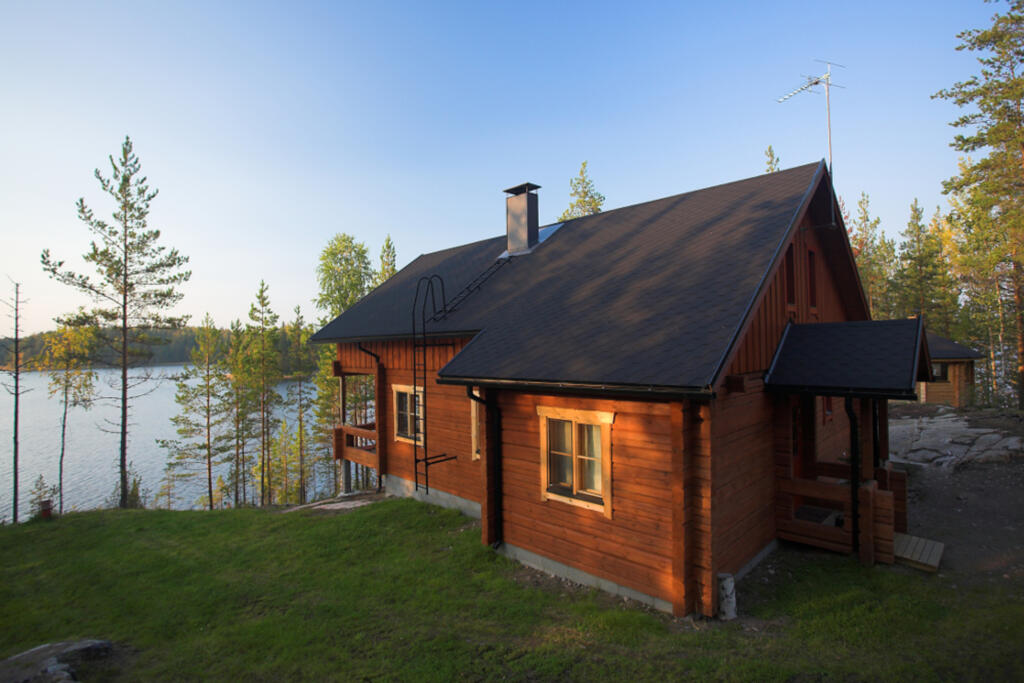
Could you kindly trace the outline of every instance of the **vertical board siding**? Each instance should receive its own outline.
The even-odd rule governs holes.
[[[668,404],[565,397],[503,391],[498,398],[502,417],[502,505],[504,541],[619,584],[668,601],[673,599],[672,497],[671,478],[672,421]],[[610,520],[599,511],[585,509],[556,500],[542,500],[540,490],[540,436],[541,420],[536,411],[538,404],[615,413],[611,434],[613,512]]]
[[[468,340],[461,338],[427,350],[428,384],[426,388],[428,444],[431,456],[442,453],[455,454],[458,459],[430,466],[430,487],[479,503],[482,496],[481,460],[472,460],[470,400],[462,386],[441,385],[435,382],[437,371],[462,349]],[[411,385],[413,381],[413,347],[410,339],[378,342],[363,342],[362,347],[379,355],[385,370],[385,388],[381,396],[387,430],[384,435],[387,453],[386,474],[414,481],[414,450],[412,444],[393,439],[394,411],[392,386],[397,385]],[[352,343],[337,344],[337,357],[344,372],[369,374],[375,371],[375,360]]]
[[[796,306],[792,318],[795,323],[820,322],[836,322],[849,319],[843,303],[838,283],[829,270],[832,260],[826,257],[826,248],[814,230],[807,230],[806,220],[796,232],[793,242],[796,291]],[[786,324],[790,317],[787,311],[785,299],[785,267],[783,262],[771,278],[759,304],[756,308],[727,373],[732,375],[766,371],[770,365]],[[809,302],[808,281],[809,277],[807,251],[814,250],[817,274],[816,289],[818,305],[812,309]]]

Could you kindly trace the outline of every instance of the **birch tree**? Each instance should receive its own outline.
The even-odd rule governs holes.
[[[95,328],[84,326],[61,325],[56,332],[48,337],[43,362],[49,373],[48,391],[50,398],[58,397],[61,402],[60,441],[58,476],[58,514],[64,514],[64,495],[63,478],[66,449],[68,412],[73,408],[91,409],[94,400],[96,375],[88,364],[96,342]]]

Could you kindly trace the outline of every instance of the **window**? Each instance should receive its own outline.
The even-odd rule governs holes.
[[[537,412],[540,417],[540,430],[541,496],[543,500],[554,500],[602,512],[608,519],[612,516],[611,493],[611,426],[615,415],[609,412],[576,410],[550,406],[537,406]]]
[[[949,382],[949,364],[944,363],[932,362],[932,373],[934,382]]]
[[[417,420],[422,420],[422,404],[423,390],[419,389],[413,395],[413,387],[402,385],[392,385],[394,404],[394,440],[413,443]],[[422,423],[419,427],[422,433]]]
[[[481,456],[480,435],[480,421],[479,410],[480,404],[475,400],[470,399],[470,420],[471,442],[471,460],[479,460]],[[473,394],[479,398],[481,392],[477,389],[473,389]]]
[[[787,305],[795,305],[796,302],[794,262],[793,245],[791,244],[786,252],[785,263],[785,275],[786,301]]]
[[[813,308],[817,307],[817,299],[816,284],[817,274],[815,266],[815,251],[808,250],[807,254],[808,272],[808,291],[809,305]]]

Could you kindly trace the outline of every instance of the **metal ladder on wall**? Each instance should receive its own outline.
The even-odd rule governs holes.
[[[413,337],[413,391],[411,399],[413,403],[412,415],[414,444],[414,490],[418,491],[422,487],[429,495],[429,471],[431,466],[456,459],[456,455],[442,453],[431,455],[429,449],[427,422],[428,413],[427,388],[428,364],[428,348],[440,346],[451,346],[451,343],[430,343],[427,332],[427,325],[444,319],[460,305],[511,258],[500,258],[479,274],[450,301],[446,300],[444,280],[437,274],[421,277],[417,284],[411,313]]]
[[[444,318],[448,311],[443,281],[439,275],[423,276],[418,281],[412,309],[413,351],[413,373],[412,412],[414,455],[414,490],[418,491],[422,487],[429,495],[429,470],[431,466],[454,459],[458,456],[443,453],[431,455],[429,449],[427,422],[428,415],[427,386],[427,364],[428,348],[436,345],[429,342],[427,335],[427,324]]]

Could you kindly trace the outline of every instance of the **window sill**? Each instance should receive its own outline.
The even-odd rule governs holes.
[[[417,441],[412,438],[396,434],[393,441],[406,443],[412,445],[421,445],[423,441]]]
[[[542,500],[546,501],[550,500],[560,502],[590,510],[601,512],[606,517],[611,519],[611,510],[602,502],[595,502],[597,499],[571,496],[561,494],[549,490],[542,493]]]

